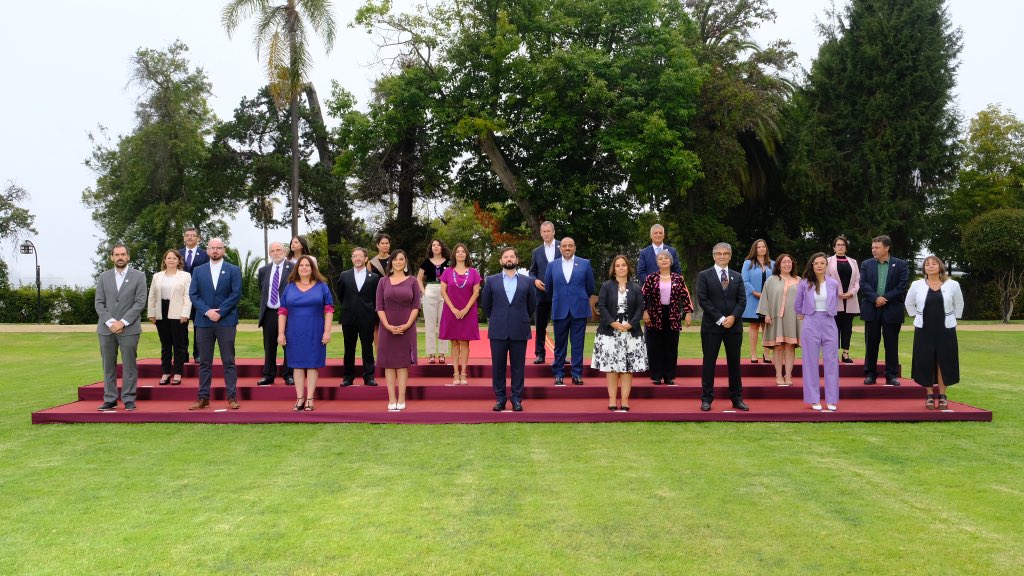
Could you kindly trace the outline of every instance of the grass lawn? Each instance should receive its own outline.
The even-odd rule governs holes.
[[[960,337],[964,382],[951,389],[953,399],[995,410],[993,423],[805,424],[642,423],[558,425],[31,425],[29,412],[76,399],[76,386],[101,379],[95,335],[0,333],[0,574],[270,574],[643,574],[848,574],[939,575],[1024,573],[1024,431],[1019,387],[1024,332],[961,332]],[[239,356],[260,356],[259,333],[239,334]],[[695,357],[700,349],[696,333],[683,334],[683,356]],[[157,356],[157,338],[146,335],[139,356]],[[911,330],[904,330],[901,350],[910,351]],[[331,342],[329,355],[340,355],[341,337]],[[854,356],[863,351],[862,336],[855,335]]]

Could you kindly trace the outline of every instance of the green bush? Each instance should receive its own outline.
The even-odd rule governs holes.
[[[41,323],[50,324],[93,324],[98,321],[94,306],[95,287],[88,288],[61,286],[44,288],[39,295],[40,312],[37,318],[37,294],[34,286],[3,290],[0,300],[0,323],[36,323],[38,318]]]

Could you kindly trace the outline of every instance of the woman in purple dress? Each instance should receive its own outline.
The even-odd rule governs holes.
[[[314,410],[314,398],[318,377],[318,369],[326,365],[326,347],[331,338],[331,325],[334,311],[332,295],[312,256],[301,255],[289,276],[287,285],[281,293],[278,326],[278,344],[287,347],[288,365],[293,371],[297,399],[293,410]]]
[[[378,352],[377,365],[384,368],[389,400],[388,411],[404,410],[409,367],[417,362],[417,348],[416,321],[421,301],[421,294],[418,282],[408,274],[408,257],[404,250],[397,250],[392,253],[387,270],[389,275],[379,281],[376,297],[376,308],[380,323],[378,333]]]
[[[469,355],[469,340],[480,340],[478,320],[477,302],[481,288],[481,278],[477,270],[471,266],[467,247],[462,242],[455,245],[453,255],[455,264],[444,271],[440,279],[441,285],[441,294],[445,304],[441,314],[439,334],[441,339],[451,341],[454,372],[452,385],[467,384],[467,367]]]

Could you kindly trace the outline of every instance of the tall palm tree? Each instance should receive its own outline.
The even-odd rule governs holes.
[[[270,91],[279,108],[289,104],[291,117],[291,138],[292,166],[291,185],[292,237],[298,234],[299,129],[299,109],[298,98],[311,65],[307,39],[307,23],[322,40],[327,51],[332,49],[335,36],[335,23],[332,14],[332,3],[328,0],[283,0],[282,4],[272,5],[270,0],[229,0],[222,12],[222,24],[230,37],[242,19],[254,18],[254,43],[257,49],[257,56],[265,58]]]

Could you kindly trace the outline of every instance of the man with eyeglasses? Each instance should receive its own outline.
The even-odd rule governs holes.
[[[179,249],[179,253],[183,264],[183,270],[191,275],[196,267],[197,267],[210,261],[206,251],[199,247],[200,236],[196,227],[190,227],[185,229],[183,235],[184,247]],[[196,363],[199,361],[199,357],[198,346],[194,331],[194,323],[196,315],[196,311],[193,307],[190,312],[190,319],[193,323],[193,334],[192,357]],[[186,325],[185,329],[186,337],[185,347],[187,351],[189,346],[188,340],[188,328]]]
[[[189,296],[196,313],[196,334],[200,357],[198,400],[188,409],[197,410],[209,407],[210,399],[214,342],[218,346],[222,361],[228,405],[232,410],[240,408],[236,392],[235,339],[238,321],[237,307],[242,294],[242,280],[240,267],[224,261],[225,244],[221,238],[212,238],[207,245],[208,263],[194,268]]]
[[[741,275],[728,267],[732,254],[731,246],[725,242],[714,245],[712,252],[715,265],[699,273],[697,281],[697,298],[703,313],[701,325],[701,338],[703,355],[701,411],[710,411],[714,397],[714,378],[718,356],[724,342],[728,368],[729,392],[734,410],[748,411],[749,407],[742,401],[742,389],[740,359],[743,336],[743,328],[740,319],[746,304],[746,294]]]

